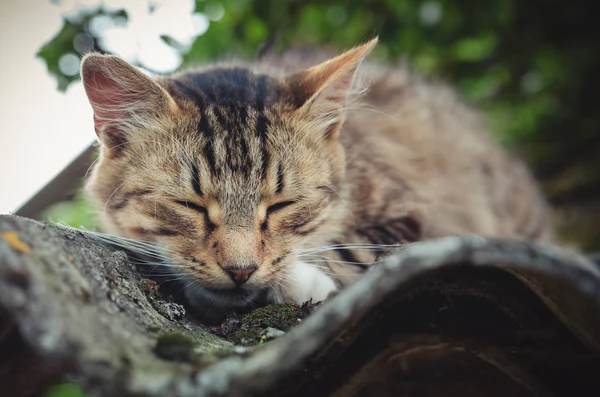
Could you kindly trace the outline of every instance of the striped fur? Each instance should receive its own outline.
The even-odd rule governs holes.
[[[553,241],[553,233],[544,201],[524,165],[494,144],[478,114],[458,100],[454,92],[441,84],[427,82],[399,67],[391,68],[369,63],[362,65],[361,81],[371,88],[359,97],[353,94],[362,90],[355,72],[376,41],[372,41],[321,64],[315,59],[287,57],[256,64],[218,65],[151,79],[117,58],[95,54],[85,57],[82,67],[84,86],[97,115],[96,127],[101,143],[101,155],[87,184],[89,194],[102,211],[106,230],[116,235],[148,241],[168,249],[170,262],[181,267],[177,273],[211,302],[225,306],[244,305],[266,290],[274,302],[326,297],[334,289],[351,283],[393,245],[446,235],[479,235]],[[234,284],[227,269],[256,269],[242,286]],[[313,291],[305,283],[317,285]]]

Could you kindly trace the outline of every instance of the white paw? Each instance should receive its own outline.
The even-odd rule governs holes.
[[[285,302],[294,303],[299,305],[312,299],[313,303],[323,301],[328,298],[331,294],[338,290],[333,280],[326,274],[316,267],[297,260],[286,274],[285,282],[281,294]]]

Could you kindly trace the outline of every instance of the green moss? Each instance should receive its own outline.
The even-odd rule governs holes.
[[[244,317],[240,330],[235,333],[232,338],[233,342],[237,345],[248,346],[260,343],[263,330],[270,327],[282,330],[287,331],[300,322],[298,321],[302,319],[307,315],[297,305],[272,305],[257,309]]]
[[[84,397],[86,396],[82,389],[78,385],[74,383],[63,383],[54,386],[49,389],[44,393],[44,397]]]
[[[262,330],[269,327],[280,329],[286,331],[298,324],[301,319],[305,317],[305,313],[296,305],[270,305],[253,311],[244,317],[241,328],[243,330],[258,329]]]
[[[158,356],[164,359],[172,361],[180,361],[189,362],[193,360],[195,355],[194,348],[196,344],[191,338],[183,334],[176,332],[169,332],[171,333],[164,334],[158,337],[154,350]]]
[[[245,346],[251,346],[259,343],[261,335],[261,330],[251,330],[247,331],[241,330],[235,333],[232,339],[236,345]]]

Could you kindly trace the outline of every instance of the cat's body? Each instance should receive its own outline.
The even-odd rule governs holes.
[[[552,242],[553,237],[546,206],[526,168],[494,144],[478,114],[460,102],[449,88],[414,77],[403,69],[366,64],[361,73],[368,90],[357,102],[350,99],[357,67],[375,43],[371,41],[319,66],[303,70],[298,62],[291,62],[297,71],[290,74],[284,67],[286,60],[239,67],[214,67],[158,79],[158,85],[117,58],[94,55],[85,58],[82,69],[86,90],[95,111],[97,133],[104,144],[101,159],[88,185],[92,197],[105,211],[105,224],[109,233],[151,241],[165,248],[165,254],[188,285],[188,295],[200,303],[227,307],[244,306],[264,292],[272,302],[322,300],[366,271],[382,252],[379,246],[449,235],[483,235]]]

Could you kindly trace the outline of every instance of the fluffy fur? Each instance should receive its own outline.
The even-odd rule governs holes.
[[[438,83],[427,82],[401,68],[364,63],[358,85],[357,70],[377,40],[373,40],[321,64],[309,57],[288,57],[255,64],[217,65],[152,79],[116,57],[91,54],[82,61],[82,75],[86,91],[94,109],[96,130],[101,142],[101,156],[87,184],[89,194],[101,210],[107,232],[152,243],[161,248],[165,266],[182,279],[190,297],[200,306],[242,307],[263,296],[276,303],[322,300],[366,271],[391,245],[448,235],[495,236],[549,242],[554,238],[545,203],[524,165],[498,147],[490,137],[479,115],[460,101],[452,90]],[[360,97],[361,87],[369,87]]]

